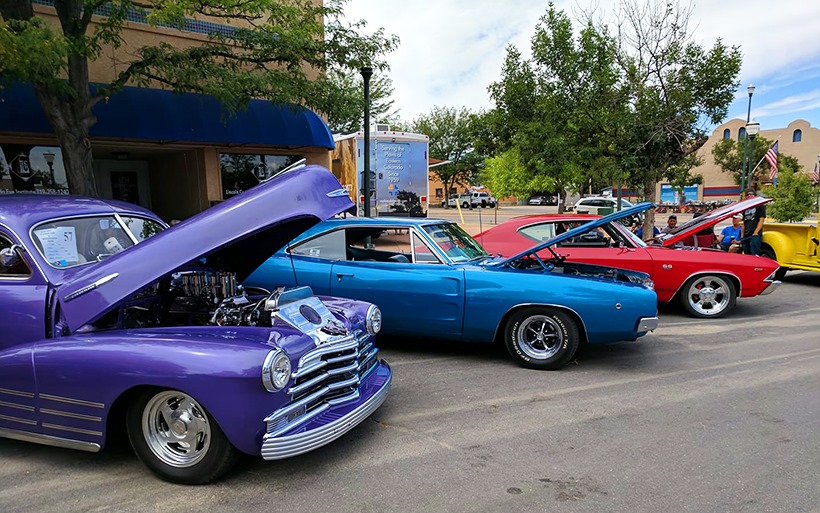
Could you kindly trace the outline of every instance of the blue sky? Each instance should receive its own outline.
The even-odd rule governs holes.
[[[387,57],[391,67],[389,73],[395,88],[394,99],[402,119],[409,120],[431,110],[433,106],[464,107],[474,110],[491,107],[486,86],[498,79],[507,44],[513,44],[527,56],[529,52],[529,42],[539,17],[545,13],[548,2],[533,0],[348,0],[345,10],[348,20],[365,19],[369,29],[383,28],[402,39],[399,49]],[[786,127],[794,119],[805,119],[813,126],[820,126],[820,2],[781,0],[777,2],[758,0],[703,0],[691,4],[690,33],[695,41],[709,49],[719,37],[729,46],[739,46],[744,57],[736,99],[730,107],[727,119],[746,118],[748,101],[747,86],[754,83],[756,89],[752,99],[752,117],[760,123],[763,130]],[[605,21],[614,20],[617,3],[612,0],[597,0],[598,11]],[[588,0],[555,0],[555,5],[571,14],[580,6],[586,9],[591,5]]]

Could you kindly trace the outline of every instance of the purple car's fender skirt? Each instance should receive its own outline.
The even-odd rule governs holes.
[[[309,422],[279,433],[270,430],[263,436],[261,454],[265,460],[277,460],[299,455],[313,450],[334,441],[355,427],[371,415],[385,400],[392,383],[392,370],[382,359],[361,382],[358,395],[355,400],[351,400],[339,405],[328,404],[322,412],[311,418]],[[264,419],[269,422],[271,417]]]

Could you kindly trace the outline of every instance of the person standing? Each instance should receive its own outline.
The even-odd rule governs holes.
[[[760,255],[762,250],[762,236],[763,226],[766,215],[766,209],[764,204],[757,207],[748,209],[743,212],[743,231],[742,248],[744,254],[756,255]],[[753,198],[757,196],[756,191],[751,186],[744,191],[745,199]]]

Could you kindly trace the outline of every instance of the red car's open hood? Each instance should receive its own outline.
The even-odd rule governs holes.
[[[713,210],[678,226],[668,233],[664,233],[657,237],[661,244],[665,247],[673,246],[687,237],[707,228],[711,227],[737,213],[741,213],[749,209],[754,208],[772,201],[770,198],[754,197]]]

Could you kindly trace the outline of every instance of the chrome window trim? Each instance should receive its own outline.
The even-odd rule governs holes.
[[[0,235],[7,237],[13,245],[15,244],[14,240],[22,241],[21,237],[13,230],[4,224],[0,224],[0,229],[5,231],[5,233],[0,232]],[[31,269],[31,273],[27,276],[18,276],[0,277],[2,279],[12,281],[28,281],[34,277],[34,269]],[[27,259],[27,264],[32,264],[40,272],[40,276],[46,276],[36,259],[31,256]],[[22,242],[16,243],[20,245],[24,248],[24,253],[30,253],[28,247]]]

